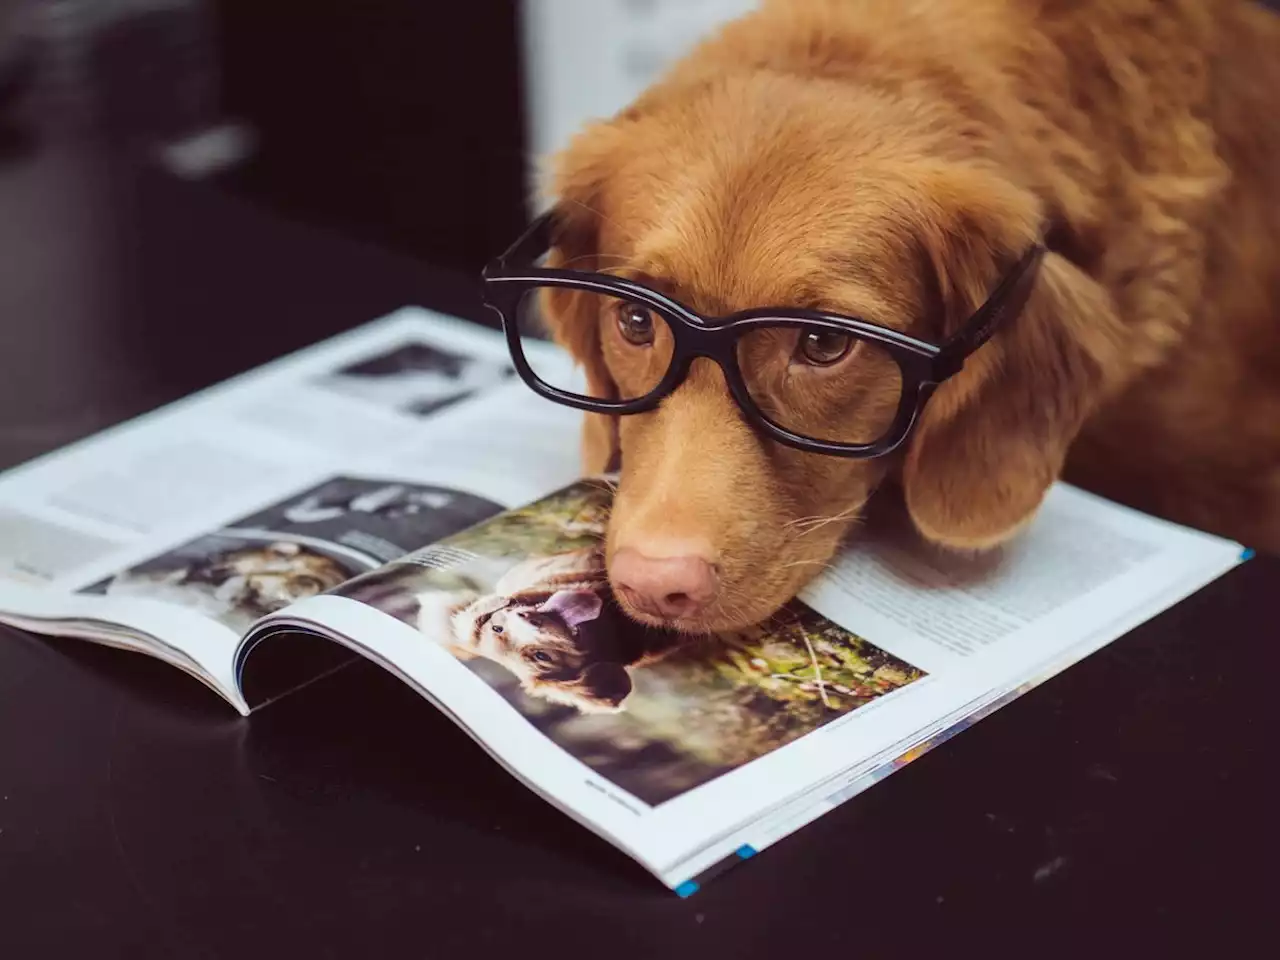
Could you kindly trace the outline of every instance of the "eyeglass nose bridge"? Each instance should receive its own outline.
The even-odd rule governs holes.
[[[697,357],[704,357],[713,361],[723,368],[726,352],[732,350],[732,340],[725,329],[699,324],[686,323],[678,336],[677,361],[687,369]]]
[[[727,328],[701,323],[686,322],[681,324],[675,338],[675,351],[663,385],[658,392],[661,398],[670,396],[687,381],[694,361],[702,357],[715,364],[719,369],[731,394],[740,407],[750,411],[753,405],[747,394],[736,356],[737,338]]]

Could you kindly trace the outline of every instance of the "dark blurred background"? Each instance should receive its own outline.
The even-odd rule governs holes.
[[[225,112],[249,125],[260,139],[256,152],[222,179],[227,186],[299,218],[333,226],[440,263],[475,269],[518,229],[525,215],[527,143],[517,0],[469,0],[460,4],[411,0],[216,0],[223,71],[221,87]]]
[[[751,0],[240,0],[0,0],[0,167],[52,145],[88,142],[137,155],[185,179],[199,179],[300,222],[326,227],[437,264],[473,273],[514,235],[528,215],[536,159],[557,147],[587,118],[613,113],[712,26],[755,5]]]
[[[326,227],[439,264],[473,272],[515,235],[528,214],[535,155],[547,152],[588,116],[612,113],[710,25],[752,5],[748,0],[433,0],[0,0],[0,164],[52,144],[92,141],[163,164],[177,176],[205,181],[297,220]]]

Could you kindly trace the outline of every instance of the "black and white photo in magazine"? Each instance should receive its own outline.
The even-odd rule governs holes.
[[[442,487],[386,479],[335,477],[228,525],[85,587],[85,593],[160,601],[196,610],[242,633],[258,619],[302,599],[334,589],[343,582],[498,513],[502,506],[473,494]]]
[[[236,522],[234,528],[293,534],[327,541],[366,553],[380,565],[496,515],[503,508],[494,501],[456,489],[389,479],[361,478],[338,476]]]
[[[426,416],[481,391],[501,384],[515,373],[507,363],[456,354],[421,341],[402,345],[319,378],[317,384],[328,390],[390,410],[413,416]]]

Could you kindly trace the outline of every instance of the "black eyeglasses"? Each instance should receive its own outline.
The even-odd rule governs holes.
[[[934,389],[961,369],[966,359],[989,340],[1001,323],[1019,314],[1029,297],[1045,248],[1034,243],[957,333],[939,346],[860,319],[814,311],[779,308],[752,309],[723,317],[706,317],[658,292],[619,276],[535,266],[553,245],[554,212],[542,215],[483,275],[487,304],[501,316],[513,362],[522,379],[539,395],[568,406],[609,416],[650,412],[683,383],[695,358],[705,357],[720,365],[732,396],[750,422],[777,441],[805,451],[850,458],[873,458],[893,452],[906,438]],[[576,308],[600,318],[599,347],[611,381],[605,388],[548,351],[541,305],[548,295],[573,295]]]

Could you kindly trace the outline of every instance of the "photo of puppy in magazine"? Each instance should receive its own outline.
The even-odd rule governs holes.
[[[396,616],[461,660],[552,742],[650,806],[662,803],[920,679],[924,672],[796,603],[763,626],[734,635],[695,639],[640,625],[622,614],[609,590],[602,543],[612,491],[605,482],[583,481],[525,508],[505,513],[396,564],[347,582],[332,592]]]

